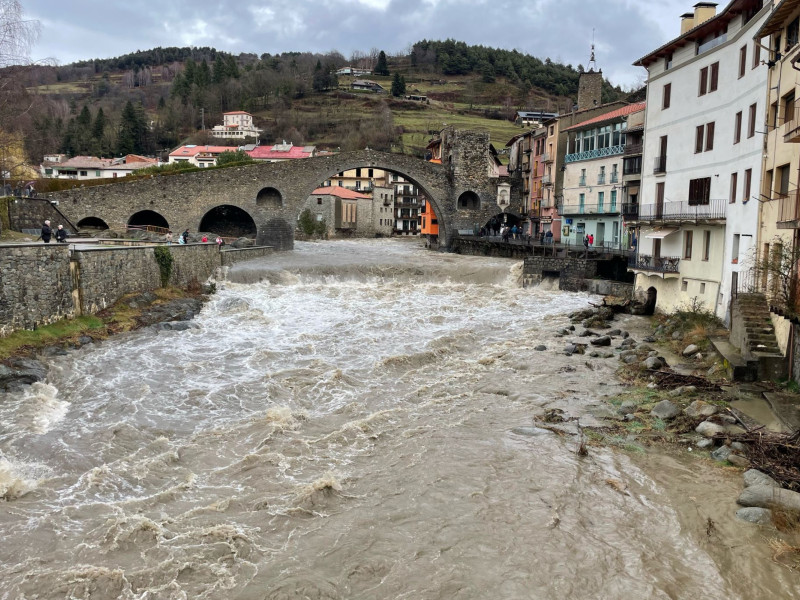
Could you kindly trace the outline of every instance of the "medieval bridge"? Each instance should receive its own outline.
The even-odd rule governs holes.
[[[497,179],[489,177],[488,136],[481,132],[451,131],[443,164],[434,164],[410,156],[364,150],[308,159],[216,169],[74,189],[47,195],[50,200],[58,200],[61,212],[79,227],[94,224],[130,224],[147,217],[154,218],[174,232],[200,230],[205,218],[221,207],[234,207],[249,215],[256,227],[256,243],[285,250],[293,247],[297,219],[312,192],[330,177],[347,170],[359,168],[379,168],[398,173],[418,185],[430,200],[438,219],[441,243],[447,248],[458,229],[471,229],[475,223],[483,223],[500,212],[497,202]]]

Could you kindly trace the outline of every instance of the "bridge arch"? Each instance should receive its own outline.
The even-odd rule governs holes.
[[[213,233],[225,237],[256,237],[258,232],[257,225],[251,214],[245,210],[237,206],[229,204],[224,204],[215,207],[207,211],[200,221],[198,231]]]
[[[479,210],[481,206],[480,197],[473,191],[469,190],[462,193],[459,197],[457,203],[458,209]]]
[[[283,205],[283,196],[275,187],[263,187],[258,193],[256,197],[256,205],[268,209],[273,208],[271,209],[281,208]]]
[[[166,218],[156,211],[150,210],[140,210],[129,217],[127,224],[129,226],[137,226],[141,227],[146,226],[154,226],[169,229],[169,224]]]
[[[87,229],[108,230],[109,228],[108,224],[102,219],[98,217],[91,216],[82,219],[76,224],[79,229]]]

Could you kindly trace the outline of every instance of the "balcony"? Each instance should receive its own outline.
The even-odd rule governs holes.
[[[584,187],[586,186],[586,178],[585,176],[581,176],[579,179],[579,181],[578,185]]]
[[[542,184],[545,185],[552,185],[552,182],[553,183],[551,174],[547,173],[542,176]]]
[[[613,170],[610,176],[610,183],[613,184],[619,183],[619,177],[618,172],[614,171]]]
[[[606,177],[605,173],[600,173],[602,174],[598,174],[597,183],[599,185],[605,185],[606,183]]]
[[[680,257],[662,257],[643,254],[634,254],[629,257],[628,267],[633,270],[646,271],[667,274],[678,274]]]
[[[654,163],[654,168],[653,170],[654,174],[659,174],[666,173],[666,167],[667,155],[661,156],[655,158]]]
[[[783,128],[784,142],[787,143],[796,143],[800,142],[800,107],[796,107],[791,118],[792,119],[786,121],[782,127]]]
[[[624,155],[626,156],[641,155],[643,152],[643,143],[637,143],[633,144],[629,144],[624,147]]]
[[[557,205],[559,214],[567,216],[572,215],[614,215],[619,214],[619,209],[617,203],[607,204],[592,203],[578,204],[562,204]]]
[[[642,222],[665,221],[698,221],[725,220],[727,208],[729,203],[727,199],[716,199],[704,204],[691,204],[687,201],[679,201],[650,204],[640,204],[638,221]]]
[[[641,158],[636,160],[626,160],[623,165],[623,176],[640,175],[642,171]]]
[[[779,215],[777,221],[777,228],[782,229],[796,229],[800,228],[800,190],[796,190],[786,195],[780,196],[780,202]]]
[[[626,221],[634,220],[638,220],[639,210],[639,203],[623,203],[622,208],[622,212],[623,216]]]
[[[565,157],[565,163],[569,163],[617,155],[623,154],[624,146],[619,145],[577,153],[567,154]]]
[[[541,161],[544,163],[548,163],[553,162],[554,158],[552,154],[553,153],[546,152],[542,154],[542,156]]]

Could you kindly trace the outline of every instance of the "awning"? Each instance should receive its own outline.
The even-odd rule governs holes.
[[[677,232],[679,229],[662,229],[660,230],[654,231],[644,236],[645,238],[654,239],[662,239],[673,233]]]

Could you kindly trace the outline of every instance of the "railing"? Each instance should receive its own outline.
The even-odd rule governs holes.
[[[633,269],[665,273],[678,273],[680,257],[659,257],[651,255],[641,254],[634,254],[629,257],[628,266]]]
[[[551,153],[547,152],[542,154],[542,162],[545,163],[551,162],[553,161],[553,157]]]
[[[622,154],[625,146],[619,145],[577,153],[567,154],[565,157],[565,163],[577,162],[580,161]]]
[[[641,159],[634,161],[626,161],[623,165],[623,176],[634,175],[641,174],[642,170]]]
[[[725,219],[727,208],[729,203],[727,199],[710,200],[707,204],[691,204],[687,201],[678,201],[650,204],[639,204],[639,221],[675,220],[714,220]]]
[[[618,172],[612,172],[610,176],[610,184],[614,184],[619,182],[619,179]]]
[[[643,153],[643,143],[636,143],[634,144],[629,144],[624,147],[624,155],[626,156],[635,155],[639,155]]]
[[[552,183],[552,178],[551,174],[547,173],[542,176],[542,181],[543,185],[551,185]]]
[[[654,163],[654,168],[653,170],[654,174],[666,173],[666,166],[667,156],[660,156],[655,158]]]
[[[777,220],[779,224],[783,224],[783,228],[798,228],[800,217],[800,191],[796,190],[786,195],[780,195],[780,207],[779,216]]]
[[[604,214],[609,215],[618,214],[619,212],[617,205],[615,204],[608,205],[596,203],[591,203],[589,204],[559,204],[557,208],[560,215],[597,215]]]
[[[586,178],[585,176],[581,176],[579,179],[579,186],[586,186]]]
[[[796,107],[790,120],[788,120],[782,125],[783,130],[784,140],[785,143],[800,142],[800,107]]]
[[[623,203],[622,208],[622,213],[626,220],[634,220],[638,218],[639,210],[639,203]]]
[[[599,174],[598,173],[597,184],[600,185],[605,185],[606,181],[606,175],[603,173]]]

